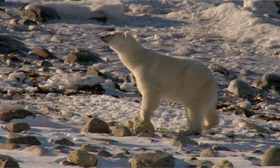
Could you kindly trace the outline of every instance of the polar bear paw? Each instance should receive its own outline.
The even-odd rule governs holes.
[[[201,133],[196,131],[190,130],[192,129],[187,129],[186,131],[180,130],[178,134],[181,134],[187,136],[196,135],[200,135]]]
[[[140,115],[137,115],[134,120],[133,128],[135,131],[137,127],[141,126],[145,128],[149,131],[151,132],[155,132],[155,129],[153,125],[150,120],[143,120]]]

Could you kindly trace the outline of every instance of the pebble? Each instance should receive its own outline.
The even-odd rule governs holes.
[[[266,150],[262,159],[261,165],[264,166],[280,166],[280,148],[278,147],[271,147]]]
[[[102,120],[101,120],[97,118],[91,118],[82,129],[83,132],[98,133],[111,133],[110,129],[107,123]]]
[[[187,144],[193,145],[197,145],[199,144],[195,141],[191,139],[187,136],[180,134],[178,135],[174,135],[171,140],[170,143],[171,145],[181,147],[181,148],[187,146]]]
[[[97,162],[97,157],[83,150],[79,149],[78,149],[75,151],[71,152],[68,156],[69,161],[80,166],[85,167],[91,167],[96,166]]]
[[[200,157],[216,157],[217,155],[217,153],[213,150],[210,148],[206,148],[208,149],[203,150],[200,155]]]

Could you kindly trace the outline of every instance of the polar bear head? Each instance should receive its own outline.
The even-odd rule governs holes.
[[[101,40],[105,43],[109,45],[115,52],[119,53],[129,48],[129,45],[130,47],[132,43],[137,43],[135,39],[127,32],[122,33],[120,32],[115,32],[107,35],[101,36]]]

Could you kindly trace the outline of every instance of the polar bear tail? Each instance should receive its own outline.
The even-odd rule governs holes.
[[[218,125],[219,121],[219,117],[217,111],[215,107],[215,106],[216,105],[212,106],[206,114],[204,119],[203,126],[203,130],[207,130],[210,129],[215,126]]]

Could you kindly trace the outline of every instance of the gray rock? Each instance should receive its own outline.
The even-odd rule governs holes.
[[[44,48],[38,47],[39,48],[34,48],[29,54],[38,56],[43,59],[55,58],[55,57],[51,52]]]
[[[112,134],[115,136],[123,137],[124,136],[131,136],[132,134],[130,130],[125,126],[117,126],[112,130]]]
[[[261,165],[264,166],[280,166],[280,148],[278,147],[271,147],[266,150],[264,155],[262,159]]]
[[[197,145],[199,144],[195,141],[191,139],[187,136],[180,134],[176,135],[174,135],[171,140],[170,144],[174,146],[184,147],[188,145],[187,144],[193,145]]]
[[[269,130],[253,123],[245,121],[241,121],[239,125],[243,127],[247,127],[247,128],[256,130],[258,132],[265,133],[269,133]]]
[[[68,146],[76,146],[74,145],[76,144],[71,141],[65,138],[63,138],[61,139],[55,140],[54,143],[55,144],[63,145]]]
[[[223,159],[225,160],[222,160],[215,164],[216,165],[211,168],[233,168],[234,167],[232,163],[230,161]]]
[[[280,91],[280,76],[275,74],[264,74],[261,78],[257,79],[253,82],[255,86],[262,90],[271,89],[278,91]]]
[[[43,60],[41,60],[40,62],[39,60],[38,66],[43,67],[52,67],[53,65],[53,64],[47,61]]]
[[[68,156],[69,161],[80,166],[85,167],[92,167],[96,165],[97,163],[97,157],[83,150],[78,149],[78,150],[71,152]]]
[[[243,81],[236,79],[232,81],[231,81],[227,89],[228,89],[228,91],[238,96],[256,96],[257,93],[250,85]]]
[[[82,129],[83,132],[98,133],[111,133],[110,129],[106,122],[103,121],[97,118],[91,118]]]
[[[7,139],[6,143],[17,144],[32,145],[40,145],[41,143],[36,137],[32,136],[28,136],[30,135],[26,136],[20,137],[15,137]]]
[[[105,157],[112,157],[113,156],[110,152],[103,150],[102,150],[98,152],[98,156]]]
[[[131,168],[148,167],[174,167],[175,165],[175,160],[173,156],[171,155],[166,154],[162,152],[154,152],[156,153],[152,153],[138,154],[134,155],[132,159],[131,160]]]
[[[139,125],[140,126],[136,126],[134,129],[134,131],[135,133],[146,132],[148,133],[150,131],[148,130],[144,127]],[[135,126],[135,123],[134,124]],[[133,127],[134,127],[134,126],[133,125]]]
[[[0,164],[1,168],[18,168],[20,167],[16,160],[10,156],[5,155],[1,155],[0,153]]]
[[[213,150],[210,148],[203,150],[200,155],[200,157],[216,157],[217,153]]]
[[[229,75],[230,73],[231,72],[227,69],[219,65],[215,64],[211,64],[207,67],[213,72],[215,72],[220,73],[224,75]]]
[[[6,125],[6,129],[7,129],[11,132],[13,133],[17,133],[30,129],[30,127],[28,123],[20,122],[18,123],[9,123]]]
[[[27,6],[22,10],[22,16],[26,17],[31,20],[40,22],[44,22],[55,19],[60,19],[60,17],[55,9],[54,9],[50,7],[45,6],[37,4],[31,4]]]
[[[29,151],[38,156],[42,156],[46,155],[49,151],[47,149],[37,145],[33,145],[33,146],[26,148],[25,151]]]
[[[102,61],[101,60],[98,55],[89,51],[85,50],[76,50],[75,52],[71,52],[66,56],[65,63],[72,64],[76,63],[83,64],[87,65],[95,63]]]
[[[23,109],[12,108],[10,109],[6,109],[0,110],[0,120],[7,122],[11,121],[13,119],[19,119],[24,118],[28,116],[32,116],[35,115],[31,112]]]
[[[96,69],[92,67],[89,67],[87,70],[86,75],[90,75],[99,76],[103,76],[105,75]]]
[[[5,35],[1,35],[0,33],[0,54],[8,54],[14,52],[27,52],[29,50],[25,45],[25,44],[16,39],[11,36]]]
[[[216,145],[212,146],[213,151],[214,150],[227,151],[231,151],[228,147]]]
[[[116,154],[115,154],[111,157],[114,158],[128,158],[122,153],[118,153]]]
[[[151,133],[145,132],[139,132],[137,135],[137,137],[155,137],[156,135]]]
[[[193,164],[197,165],[192,167],[205,168],[210,168],[215,165],[210,161],[206,160],[199,160],[196,158],[189,158],[191,159],[186,159],[183,161]]]
[[[0,149],[11,150],[17,149],[20,148],[20,145],[16,144],[9,144],[5,143],[4,145],[4,143],[0,143]]]
[[[98,149],[99,148],[90,144],[83,144],[81,148],[80,149],[90,152],[98,152],[97,148]]]
[[[24,19],[20,19],[17,23],[21,25],[37,25],[37,22],[33,21],[29,19],[23,18]]]

